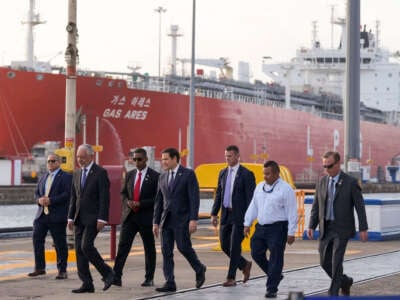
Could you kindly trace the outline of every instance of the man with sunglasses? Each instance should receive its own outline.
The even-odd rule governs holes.
[[[46,274],[45,265],[45,239],[49,230],[51,233],[55,247],[57,258],[57,264],[58,274],[55,279],[67,279],[67,265],[68,249],[66,235],[67,218],[71,188],[72,176],[60,169],[60,157],[52,152],[47,158],[47,165],[48,173],[41,177],[37,185],[35,193],[35,197],[38,207],[33,226],[33,241],[35,260],[35,270],[27,275],[33,277]]]
[[[114,269],[115,275],[113,284],[118,286],[122,285],[121,277],[123,268],[132,246],[133,241],[138,231],[143,242],[145,255],[145,281],[140,285],[145,287],[154,285],[153,281],[156,264],[156,256],[155,241],[152,229],[153,225],[154,200],[157,193],[159,173],[147,166],[148,159],[146,150],[142,148],[136,148],[133,153],[132,159],[136,164],[136,168],[126,174],[125,181],[121,192],[123,204],[122,209],[121,229],[117,255],[115,260]]]
[[[331,284],[328,291],[329,296],[338,296],[340,288],[344,296],[349,296],[353,279],[343,273],[343,261],[346,248],[349,239],[355,236],[356,231],[355,226],[354,209],[356,210],[359,224],[359,236],[361,241],[365,242],[368,238],[368,227],[363,196],[362,197],[361,189],[356,179],[341,171],[340,166],[340,153],[333,151],[329,151],[324,154],[322,158],[323,167],[326,171],[327,175],[321,178],[316,186],[316,190],[311,212],[307,235],[309,239],[313,239],[315,227],[319,226],[319,244],[320,262],[321,266],[331,279]]]
[[[257,217],[258,223],[251,241],[251,253],[252,257],[258,265],[267,275],[266,290],[265,298],[276,298],[279,284],[283,277],[282,273],[284,262],[284,254],[286,243],[290,245],[295,241],[295,234],[297,227],[297,203],[295,193],[292,187],[286,182],[280,178],[280,169],[278,164],[274,161],[266,161],[263,169],[264,177],[264,182],[260,182],[256,187],[252,200],[246,212],[244,220],[244,234],[247,238],[250,232],[250,226]],[[269,249],[269,260],[266,253]]]

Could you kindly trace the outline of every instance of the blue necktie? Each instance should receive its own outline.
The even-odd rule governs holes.
[[[231,184],[232,170],[230,167],[228,170],[228,174],[226,180],[225,186],[224,195],[223,203],[224,207],[229,207],[230,202],[231,190]]]
[[[84,168],[83,171],[81,178],[81,189],[85,188],[84,187],[87,175],[86,172],[87,174],[87,168]]]
[[[330,181],[328,187],[328,200],[326,212],[326,219],[329,220],[334,220],[333,201],[334,203],[334,186],[335,182],[333,178],[331,177],[330,176]]]

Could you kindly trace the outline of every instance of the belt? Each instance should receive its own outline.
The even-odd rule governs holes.
[[[260,225],[262,224],[257,224],[257,226],[264,227],[266,227],[278,225],[283,225],[288,224],[288,221],[279,221],[272,223],[268,224]]]

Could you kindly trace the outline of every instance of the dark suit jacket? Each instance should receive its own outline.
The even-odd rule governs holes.
[[[238,225],[243,225],[244,221],[244,216],[247,209],[252,199],[254,191],[256,185],[254,173],[241,165],[239,165],[234,182],[232,193],[232,208],[233,222]],[[219,210],[222,209],[221,214],[221,220],[220,224],[226,224],[226,210],[223,204],[225,186],[226,180],[228,173],[228,167],[220,171],[218,180],[218,184],[216,192],[215,200],[211,211],[211,215],[218,215]]]
[[[354,208],[355,208],[358,216],[359,224],[359,230],[363,231],[368,229],[364,200],[362,196],[361,189],[357,182],[357,180],[343,172],[341,172],[336,187],[334,201],[334,213],[335,219],[333,223],[334,228],[341,238],[346,238],[348,239],[355,236],[356,231],[355,227]],[[326,204],[328,200],[328,194],[327,189],[329,180],[329,176],[324,176],[318,183],[311,211],[309,226],[309,228],[314,229],[319,225],[320,234],[320,238],[323,238],[325,229],[325,224]]]
[[[73,174],[70,205],[68,218],[73,219],[75,224],[78,221],[85,226],[96,224],[98,219],[108,221],[109,213],[110,194],[109,190],[110,184],[108,177],[107,171],[98,165],[94,163],[93,164],[87,176],[85,185],[83,190],[81,190],[80,182],[82,169],[75,170]]]
[[[67,217],[70,198],[71,188],[72,175],[65,172],[60,169],[57,174],[53,180],[49,193],[48,197],[50,198],[51,204],[48,208],[49,210],[49,218],[50,222],[67,222]],[[39,179],[35,192],[35,199],[37,203],[37,200],[45,195],[45,184],[47,179],[48,173]],[[35,218],[35,220],[40,217],[43,211],[43,207],[38,204],[38,209]]]
[[[195,174],[193,170],[180,166],[179,167],[174,180],[171,192],[168,187],[168,172],[161,174],[159,178],[159,187],[156,199],[154,210],[153,224],[163,225],[166,218],[170,213],[170,220],[177,226],[186,226],[190,220],[198,220],[198,216],[200,200],[200,195],[198,182]]]
[[[150,168],[148,168],[144,179],[141,187],[139,200],[140,202],[140,208],[138,212],[134,212],[127,204],[127,201],[133,199],[133,195],[134,185],[136,178],[137,173],[138,173],[136,169],[129,172],[126,175],[125,181],[121,192],[123,204],[122,205],[122,214],[121,223],[123,223],[131,212],[140,224],[151,226],[153,217],[155,199],[157,192],[159,173]]]

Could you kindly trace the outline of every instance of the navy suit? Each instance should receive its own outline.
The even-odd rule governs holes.
[[[316,191],[310,215],[309,228],[314,230],[319,224],[320,237],[319,249],[321,266],[332,279],[329,294],[333,296],[337,296],[340,288],[349,283],[350,278],[343,273],[343,260],[348,240],[354,236],[356,232],[355,227],[354,208],[356,210],[359,222],[359,230],[364,231],[368,229],[364,200],[362,196],[361,189],[356,179],[341,171],[336,187],[333,206],[335,220],[331,221],[326,221],[326,209],[328,198],[328,187],[329,177],[325,176],[320,180],[316,187]]]
[[[173,182],[172,188],[168,188],[168,172],[161,174],[159,180],[159,190],[157,194],[154,212],[153,224],[159,225],[161,229],[161,240],[163,259],[163,268],[164,276],[168,284],[172,285],[175,284],[174,275],[174,267],[173,254],[174,242],[176,242],[178,249],[187,260],[197,274],[202,272],[204,267],[199,260],[192,246],[189,230],[189,222],[192,220],[198,220],[198,216],[200,196],[198,182],[195,173],[191,170],[185,167],[179,166]]]
[[[134,185],[138,172],[136,169],[127,173],[121,193],[122,197],[122,225],[121,229],[117,255],[115,260],[114,269],[117,278],[121,277],[123,268],[135,237],[139,231],[143,242],[145,253],[145,267],[146,271],[145,276],[146,280],[153,280],[156,264],[156,253],[154,236],[152,230],[152,224],[154,209],[154,201],[157,193],[159,173],[148,167],[141,186],[139,199],[140,205],[139,211],[134,211],[128,206],[127,201],[133,199]]]
[[[228,272],[227,279],[235,279],[237,269],[243,270],[248,261],[241,256],[241,244],[244,237],[244,216],[253,196],[253,194],[256,184],[253,172],[244,167],[239,165],[234,181],[231,198],[232,208],[228,210],[223,204],[224,195],[226,180],[228,173],[228,168],[222,169],[219,175],[215,200],[212,208],[211,215],[216,216],[221,208],[220,233],[219,231],[219,236],[221,247],[225,254],[230,257],[229,269]]]
[[[35,257],[35,270],[45,270],[45,263],[44,246],[46,236],[49,230],[53,239],[57,255],[57,267],[60,272],[66,272],[67,265],[68,249],[66,237],[66,232],[67,216],[70,196],[72,176],[60,169],[53,179],[48,196],[50,198],[49,213],[48,215],[44,214],[42,206],[38,204],[38,208],[33,225],[33,242]],[[49,173],[41,177],[36,187],[35,194],[36,203],[40,197],[45,196],[45,185]]]
[[[73,173],[73,177],[71,193],[71,198],[68,218],[74,220],[75,242],[75,246],[77,261],[78,275],[82,282],[87,286],[93,286],[93,280],[89,268],[89,262],[93,264],[100,273],[105,279],[113,270],[106,264],[94,245],[95,239],[98,233],[97,228],[97,220],[108,221],[109,211],[110,194],[109,190],[110,184],[106,170],[94,163],[88,172],[84,188],[82,190],[81,185],[82,170],[78,169]]]

